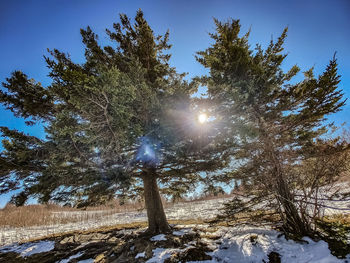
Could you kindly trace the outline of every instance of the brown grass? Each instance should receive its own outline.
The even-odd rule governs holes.
[[[87,207],[83,209],[79,209],[68,207],[63,207],[55,204],[41,205],[38,204],[34,205],[27,205],[20,207],[8,204],[2,209],[0,209],[0,227],[23,227],[38,226],[71,223],[92,220],[101,219],[106,216],[112,215],[116,213],[143,210],[144,208],[144,203],[139,201],[131,201],[121,205],[118,200],[114,200],[104,205]],[[209,196],[202,196],[190,199],[184,199],[178,202],[192,202],[222,198],[232,196],[225,194],[227,195]],[[163,204],[165,208],[173,206],[174,203],[166,201],[166,199],[162,197]],[[68,212],[81,212],[77,214],[71,213]],[[90,213],[93,211],[100,211],[97,213]],[[67,212],[65,217],[63,212]]]
[[[336,215],[328,216],[324,217],[323,220],[327,222],[334,223],[338,223],[344,226],[346,226],[350,227],[350,214],[334,214]]]
[[[18,207],[8,204],[2,209],[0,209],[0,227],[23,227],[47,225],[70,223],[102,218],[105,216],[111,215],[117,213],[131,211],[135,211],[139,209],[143,209],[143,205],[139,202],[135,202],[122,205],[116,202],[102,206],[88,207],[85,210],[60,206],[51,204],[47,205],[29,205]],[[101,211],[98,213],[90,213],[93,211]],[[69,213],[69,212],[81,212],[77,214]],[[67,212],[66,215],[62,215],[63,212]]]
[[[7,205],[2,209],[0,211],[0,226],[12,226],[19,227],[36,225],[40,225],[49,224],[51,212],[48,209],[41,205],[33,205],[20,207],[16,207],[13,205]]]

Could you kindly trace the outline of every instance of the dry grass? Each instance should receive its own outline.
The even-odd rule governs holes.
[[[79,209],[51,204],[45,205],[27,205],[20,207],[8,204],[2,209],[0,209],[0,227],[22,227],[39,226],[70,223],[101,219],[106,216],[112,215],[118,213],[143,210],[144,208],[144,203],[139,201],[131,201],[121,205],[118,200],[114,200],[104,205],[87,207],[83,209]],[[232,195],[220,195],[216,196],[202,196],[191,199],[184,199],[178,202],[193,202],[207,200],[218,199],[231,196]],[[174,203],[165,201],[167,200],[162,197],[163,204],[165,208],[173,206]],[[92,212],[96,210],[96,214]]]
[[[16,207],[12,205],[7,205],[2,209],[0,211],[0,226],[14,226],[19,227],[35,225],[42,225],[47,224],[50,220],[50,216],[51,214],[48,209],[40,205],[33,205],[20,207]]]
[[[330,223],[336,223],[341,224],[341,225],[350,227],[350,214],[335,214],[337,215],[327,216],[323,219],[323,220]]]
[[[110,203],[104,206],[88,207],[85,210],[59,206],[51,204],[49,205],[28,205],[19,207],[9,204],[2,209],[0,209],[0,227],[23,227],[47,225],[71,223],[103,218],[103,217],[117,213],[131,211],[135,211],[139,209],[143,209],[143,205],[139,202],[135,202],[122,205],[116,202]],[[98,211],[98,213],[94,213],[93,211]]]

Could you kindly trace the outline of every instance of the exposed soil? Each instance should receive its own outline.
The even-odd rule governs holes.
[[[129,230],[115,230],[87,233],[83,233],[67,234],[60,236],[44,239],[46,241],[54,241],[55,245],[53,250],[24,257],[19,253],[14,252],[0,253],[0,262],[13,263],[27,262],[38,263],[59,262],[65,259],[72,263],[87,259],[94,259],[94,262],[103,263],[107,262],[122,263],[145,262],[153,256],[153,250],[157,248],[175,248],[174,253],[165,262],[169,263],[211,259],[205,252],[211,251],[205,243],[201,242],[201,238],[198,232],[194,231],[180,235],[175,235],[171,234],[165,235],[166,240],[152,241],[150,236],[143,234],[143,229],[131,229]],[[142,257],[135,258],[140,253],[145,255]],[[188,246],[190,242],[196,246]]]

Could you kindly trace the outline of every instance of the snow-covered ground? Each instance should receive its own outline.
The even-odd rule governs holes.
[[[206,243],[212,251],[206,253],[213,258],[201,263],[236,262],[241,263],[268,262],[268,254],[273,251],[281,255],[282,262],[293,263],[327,263],[350,262],[350,250],[347,259],[341,260],[331,255],[327,244],[323,241],[315,242],[305,237],[305,243],[297,243],[290,240],[288,241],[276,231],[262,227],[258,228],[246,226],[242,227],[225,227],[221,226],[207,234],[213,236],[217,236],[217,239],[202,238],[202,241]],[[21,228],[0,228],[0,253],[12,251],[17,253],[24,257],[54,249],[54,244],[50,241],[44,241],[24,243],[20,245],[15,242],[22,242],[28,239],[41,237],[56,233],[61,233],[79,230],[87,230],[106,226],[136,222],[147,222],[146,211],[139,211],[119,213],[104,216],[103,220],[99,219],[93,219],[85,220],[81,222],[57,225],[51,225]],[[215,217],[219,213],[224,203],[232,198],[223,198],[217,199],[179,203],[165,209],[168,220],[179,219],[183,220],[192,219],[210,219]],[[158,247],[154,249],[152,258],[148,258],[146,262],[150,263],[155,262],[162,262],[173,254],[197,245],[190,241],[184,249]],[[345,209],[350,209],[350,201],[346,202],[331,202],[325,201],[324,205]],[[194,226],[182,226],[172,234],[175,236],[181,236],[195,227]],[[344,213],[349,213],[350,211],[346,210],[337,210],[326,208],[325,214]],[[65,217],[74,216],[79,216],[79,212],[64,212],[64,214],[57,214],[53,215]],[[161,242],[167,238],[163,235],[159,235],[152,238],[150,242]],[[196,227],[205,236],[208,226],[204,225],[200,225]],[[61,261],[63,263],[80,256],[77,254]],[[146,257],[142,251],[135,256],[138,258]],[[80,262],[93,262],[93,258],[89,260]],[[95,213],[103,213],[99,211]]]
[[[92,215],[91,219],[86,219],[90,217],[82,216],[83,220],[79,222],[55,225],[48,225],[28,227],[24,228],[6,227],[0,228],[0,246],[16,242],[22,242],[29,239],[46,236],[57,233],[61,233],[79,230],[87,230],[107,226],[137,222],[147,222],[146,210],[136,211],[118,213],[104,216],[102,221],[100,217],[96,219]],[[222,198],[218,199],[206,200],[201,201],[177,203],[165,209],[168,220],[174,220],[179,219],[183,220],[194,219],[212,219],[219,213],[225,202],[231,200],[231,198]],[[324,214],[329,215],[340,213],[350,213],[350,201],[344,202],[323,201],[324,205],[344,209],[342,210],[338,210],[325,207]],[[79,212],[73,211],[71,212],[62,212],[61,214],[55,213],[54,217],[79,217],[79,213],[102,213],[106,211],[83,211]],[[341,185],[341,189],[348,189],[349,185],[347,182],[346,185]],[[329,194],[329,191],[325,191]]]
[[[146,222],[147,218],[146,211],[144,210],[139,212],[137,211],[131,212],[117,213],[105,216],[102,221],[99,217],[99,219],[92,219],[79,222],[65,224],[55,225],[33,226],[35,227],[18,228],[10,227],[0,228],[0,245],[9,244],[15,242],[22,242],[26,240],[50,235],[56,233],[61,233],[79,230],[87,230],[107,226],[137,222]],[[229,198],[223,198],[221,199],[217,199],[192,202],[177,203],[172,206],[165,209],[166,214],[168,219],[179,219],[183,220],[192,219],[209,219],[213,218],[218,214],[224,203],[231,199]],[[63,212],[62,216],[69,217],[69,213],[72,213],[72,216],[77,216],[77,212]],[[84,210],[82,213],[86,213]],[[55,216],[59,216],[56,213]]]
[[[189,261],[193,263],[254,263],[269,262],[269,255],[274,254],[280,258],[282,263],[345,263],[350,261],[350,252],[346,259],[339,259],[332,255],[329,250],[326,242],[322,241],[315,242],[308,238],[304,238],[304,243],[298,243],[291,240],[287,240],[277,231],[262,227],[243,226],[234,228],[221,226],[213,228],[207,225],[178,225],[172,236],[180,236],[195,232],[201,236],[200,242],[198,239],[190,241],[180,248],[168,247],[164,247],[161,242],[166,240],[171,237],[162,234],[152,237],[149,241],[155,244],[151,257],[147,257],[145,251],[139,251],[135,255],[135,259],[148,263],[162,263],[178,253],[183,253],[192,248],[196,247],[198,242],[204,243],[212,252],[204,252],[212,258],[211,259],[202,261]],[[0,254],[12,251],[18,253],[21,257],[26,258],[38,253],[50,251],[54,249],[54,241],[46,241],[42,241],[9,245],[0,248]],[[84,255],[83,251],[66,258],[56,262],[59,263],[67,263]],[[81,263],[94,262],[94,258],[77,261]]]
[[[214,232],[210,232],[210,236],[217,236],[220,238],[214,240],[207,238],[202,240],[214,251],[206,253],[212,257],[212,260],[199,261],[202,263],[254,263],[269,262],[268,255],[272,252],[278,253],[281,257],[282,263],[333,263],[348,262],[350,259],[350,250],[347,259],[338,259],[330,253],[327,243],[323,241],[315,242],[308,238],[304,238],[305,243],[298,243],[291,240],[287,240],[276,231],[262,227],[258,228],[249,226],[230,228],[221,226]],[[171,255],[185,249],[163,248],[156,248],[153,252],[153,257],[145,262],[150,263],[154,262],[161,263],[166,259],[171,257]],[[192,241],[186,246],[189,248],[197,245]],[[206,231],[205,227],[201,229],[202,233]]]
[[[40,242],[32,243],[28,243],[22,244],[20,245],[16,243],[11,245],[4,246],[0,248],[0,252],[5,253],[10,252],[14,252],[18,253],[23,257],[27,257],[35,254],[50,251],[55,248],[54,247],[55,242],[53,241],[38,241]]]
[[[331,186],[327,186],[323,187],[320,189],[318,198],[322,200],[319,200],[319,205],[323,206],[323,214],[326,215],[332,215],[340,213],[346,214],[350,214],[350,197],[346,198],[345,199],[347,201],[342,201],[344,200],[341,196],[348,194],[350,191],[350,184],[350,183],[349,181],[341,182],[335,184]]]

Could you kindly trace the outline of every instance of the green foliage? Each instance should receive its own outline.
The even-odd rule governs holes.
[[[286,72],[281,68],[286,56],[283,45],[287,35],[287,27],[275,42],[273,39],[264,51],[259,44],[252,50],[248,42],[249,32],[240,37],[240,25],[239,20],[230,20],[224,23],[214,19],[217,32],[210,34],[214,43],[206,50],[197,53],[197,60],[209,70],[209,75],[201,79],[203,84],[208,86],[208,100],[207,104],[212,106],[210,110],[220,123],[220,129],[217,138],[231,145],[231,168],[222,173],[217,175],[217,180],[227,182],[234,180],[240,180],[244,182],[246,191],[264,200],[268,197],[283,219],[285,232],[301,235],[311,235],[310,224],[307,215],[296,206],[297,200],[295,196],[296,185],[302,186],[297,167],[304,160],[315,157],[331,155],[335,153],[350,148],[345,145],[337,147],[323,147],[323,143],[319,143],[329,128],[325,122],[329,114],[338,112],[345,103],[342,92],[338,87],[340,77],[337,72],[337,62],[334,56],[323,73],[315,77],[312,69],[306,71],[304,79],[299,82],[291,80],[301,70],[295,65]],[[319,187],[321,180],[316,180]],[[334,176],[340,175],[340,170]]]
[[[15,113],[15,116],[27,118],[30,125],[35,121],[44,124],[47,139],[41,140],[18,131],[2,127],[3,143],[5,150],[1,153],[0,192],[4,193],[17,188],[22,188],[23,192],[13,199],[16,204],[23,204],[29,196],[34,196],[44,203],[50,200],[62,203],[70,203],[79,206],[103,203],[117,195],[123,198],[134,197],[140,193],[141,177],[142,171],[149,168],[145,163],[135,160],[141,137],[146,137],[160,145],[157,149],[162,159],[156,168],[158,176],[164,186],[169,188],[174,196],[188,189],[185,184],[194,184],[199,178],[199,172],[205,170],[216,170],[224,162],[205,147],[212,141],[208,140],[197,143],[198,135],[193,127],[193,104],[190,97],[197,89],[197,82],[186,82],[181,74],[169,65],[169,33],[156,37],[139,9],[136,15],[134,24],[125,14],[120,15],[120,22],[113,25],[113,30],[106,30],[112,45],[103,47],[99,45],[97,36],[90,27],[81,30],[82,40],[85,46],[85,62],[81,64],[74,63],[68,55],[57,50],[49,50],[50,56],[45,57],[52,83],[47,88],[28,78],[24,73],[16,71],[3,85],[4,89],[0,94],[0,102]]]
[[[29,79],[25,74],[19,71],[14,71],[11,77],[6,79],[6,82],[2,83],[3,87],[8,91],[6,92],[0,90],[0,100],[4,105],[8,109],[12,111],[16,117],[22,117],[26,118],[30,117],[34,120],[42,119],[46,119],[50,117],[52,109],[53,98],[47,89],[43,88],[40,83],[36,83],[33,79]],[[32,121],[28,121],[27,124],[29,125],[35,123]]]

